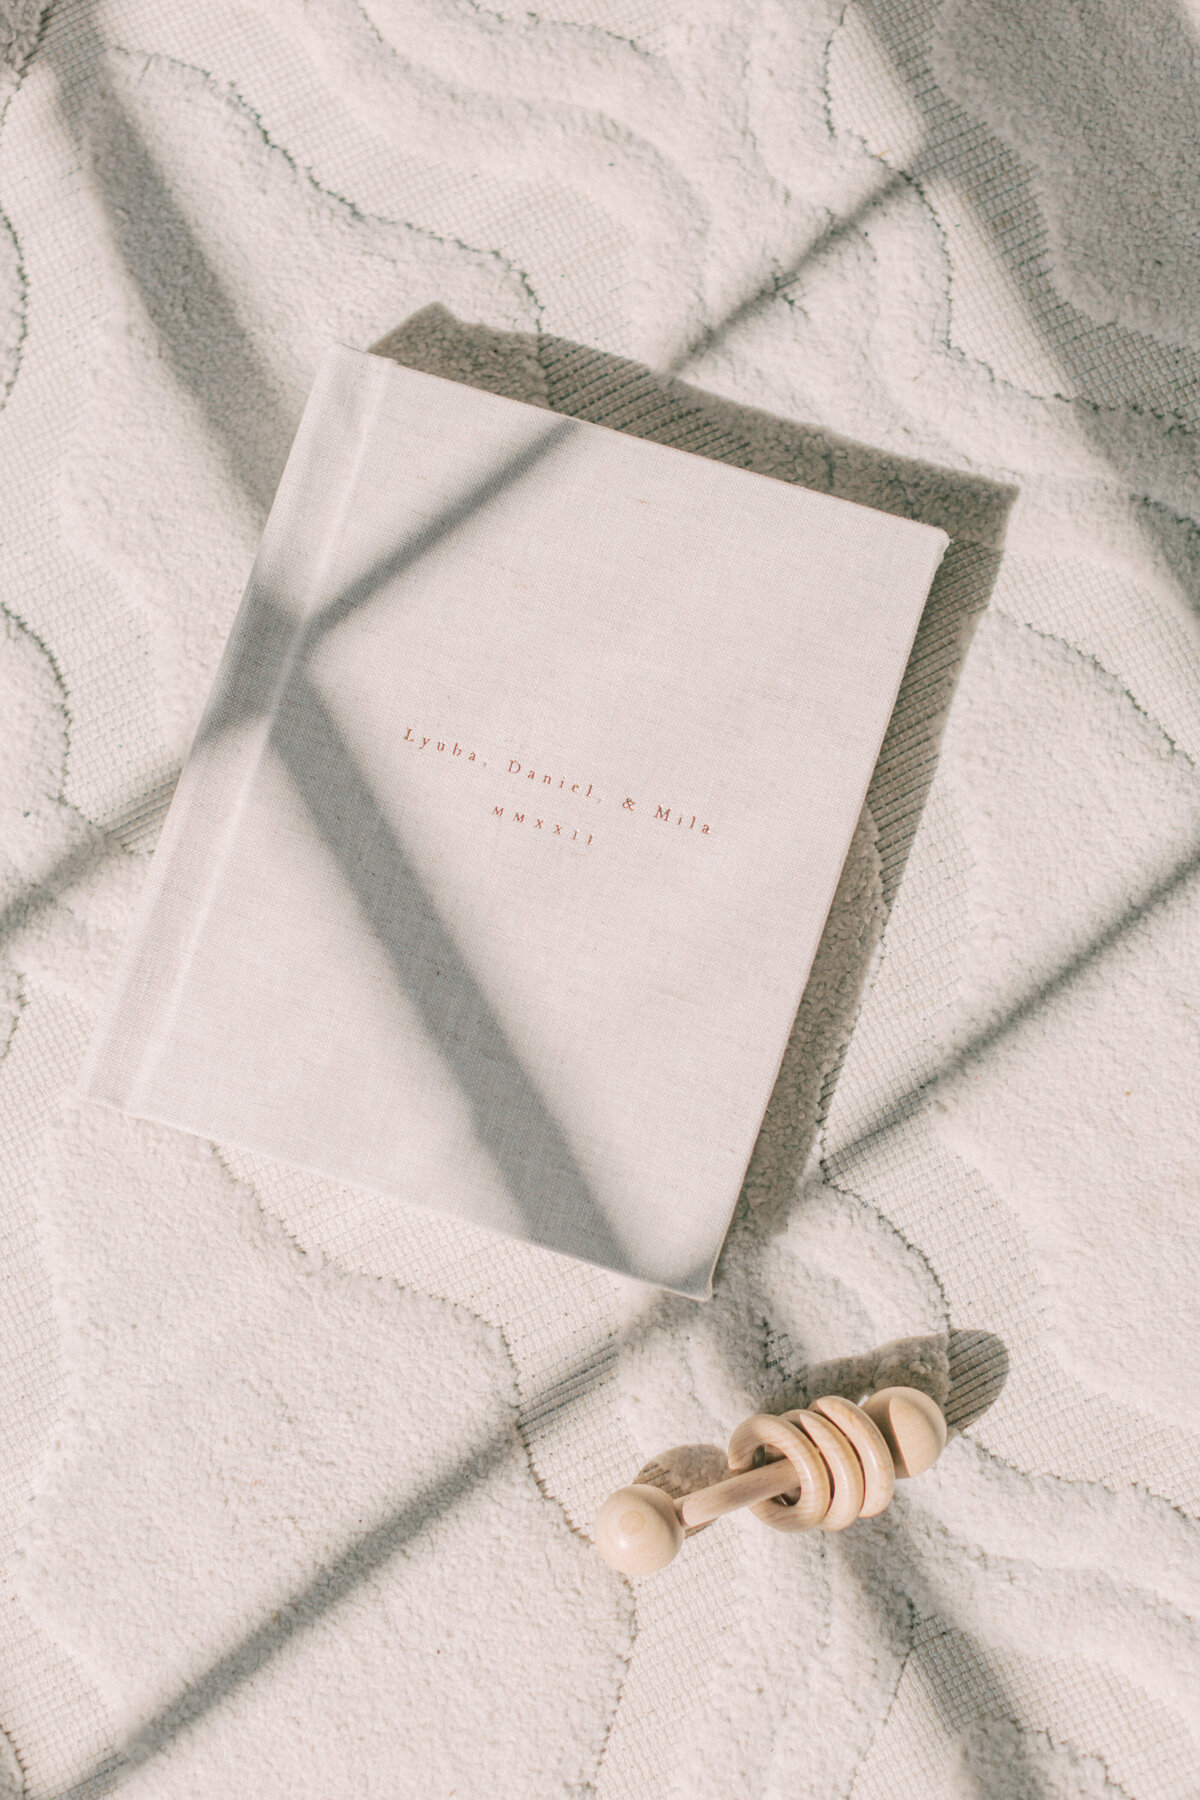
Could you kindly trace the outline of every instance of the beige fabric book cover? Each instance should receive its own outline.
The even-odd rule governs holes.
[[[84,1072],[84,1092],[134,1114],[287,1160],[698,1297],[705,1297],[870,778],[945,535],[939,531],[339,348],[324,358],[275,500],[241,609],[155,854],[140,914]]]

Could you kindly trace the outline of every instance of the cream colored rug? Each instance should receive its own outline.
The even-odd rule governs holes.
[[[0,12],[0,1381],[0,1793],[68,1797],[703,1800],[1163,1800],[1195,1794],[1200,1732],[1200,1217],[1195,1097],[1200,986],[1199,134],[1200,10],[1061,0],[688,0],[161,0],[64,0]],[[81,1106],[70,1090],[318,356],[334,339],[940,525],[953,535],[709,1305],[662,1297],[267,1162]],[[632,1585],[601,1566],[585,1536],[598,1500],[671,1443],[722,1443],[745,1413],[798,1398],[881,1360],[941,1394],[960,1429],[935,1470],[842,1539],[777,1537],[746,1518],[714,1527],[661,1575]]]

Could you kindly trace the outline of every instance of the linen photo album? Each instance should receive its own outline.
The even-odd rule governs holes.
[[[948,540],[941,531],[406,368],[382,357],[335,347],[321,363],[224,657],[153,858],[141,908],[81,1079],[85,1094],[128,1113],[271,1156],[699,1298],[705,1298],[875,764],[929,587]]]

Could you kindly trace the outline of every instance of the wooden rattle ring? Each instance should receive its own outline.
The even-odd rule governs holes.
[[[895,1482],[895,1466],[885,1438],[873,1419],[859,1406],[839,1395],[829,1395],[814,1401],[811,1410],[832,1422],[852,1446],[863,1475],[864,1495],[858,1516],[866,1518],[876,1516],[884,1511],[893,1497]]]
[[[819,1524],[820,1530],[835,1531],[844,1529],[859,1518],[865,1496],[864,1472],[852,1444],[832,1422],[814,1410],[800,1409],[783,1413],[783,1417],[812,1441],[829,1475],[832,1490],[830,1503]]]
[[[811,1529],[820,1523],[828,1513],[833,1493],[829,1473],[813,1442],[785,1418],[760,1413],[740,1423],[729,1441],[728,1456],[731,1472],[740,1473],[751,1470],[759,1447],[789,1461],[795,1473],[799,1493],[793,1500],[784,1495],[751,1505],[750,1512],[757,1518],[777,1530],[796,1532]]]

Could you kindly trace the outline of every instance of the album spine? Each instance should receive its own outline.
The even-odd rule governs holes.
[[[177,784],[108,1000],[97,1025],[77,1085],[83,1096],[136,1113],[180,1001],[192,955],[241,824],[245,802],[269,745],[274,719],[308,623],[321,604],[365,454],[379,389],[377,359],[338,347],[330,350],[320,365],[273,502],[254,564],[209,696]]]

